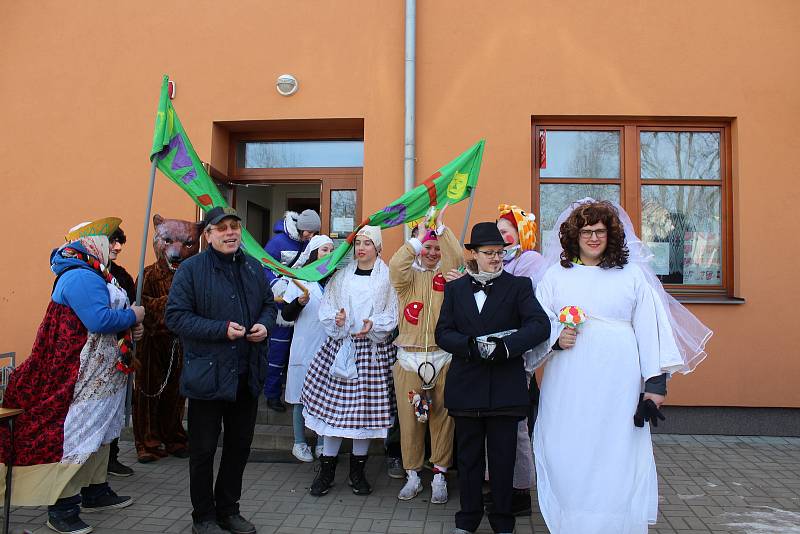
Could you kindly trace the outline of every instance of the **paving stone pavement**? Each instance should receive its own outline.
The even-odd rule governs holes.
[[[800,438],[662,435],[653,436],[659,476],[660,512],[658,523],[650,528],[650,534],[741,533],[771,534],[775,533],[800,534]],[[346,533],[447,534],[454,527],[453,516],[459,505],[454,474],[450,482],[450,501],[444,505],[429,504],[431,473],[424,474],[426,490],[413,501],[398,502],[396,495],[404,482],[386,477],[382,457],[371,457],[368,467],[368,478],[376,489],[372,495],[363,497],[353,495],[344,481],[347,463],[340,464],[336,486],[326,497],[316,498],[309,495],[307,489],[314,476],[314,465],[291,462],[288,455],[258,452],[251,463],[246,467],[241,512],[257,525],[259,534],[341,534]],[[187,460],[169,458],[145,465],[136,463],[131,443],[122,442],[121,460],[136,470],[135,476],[127,478],[111,477],[112,486],[118,493],[133,496],[135,501],[130,507],[112,512],[82,513],[83,519],[94,526],[96,534],[191,533]],[[12,532],[45,533],[46,509],[42,508],[12,508]],[[548,532],[536,505],[533,516],[518,519],[516,532],[520,534]],[[479,533],[492,532],[485,518]]]

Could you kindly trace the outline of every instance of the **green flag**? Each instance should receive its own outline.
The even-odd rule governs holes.
[[[204,212],[216,206],[226,207],[227,203],[204,168],[183,128],[168,96],[168,75],[163,78],[150,158],[157,158],[157,166],[163,174],[185,191]],[[431,206],[442,207],[446,204],[454,204],[470,197],[477,183],[484,147],[484,140],[480,140],[461,155],[441,168],[418,186],[384,208],[364,220],[359,226],[370,225],[388,228],[424,217]],[[278,274],[309,281],[317,281],[331,274],[352,249],[352,243],[358,228],[332,253],[315,262],[297,269],[288,268],[267,254],[262,247],[244,227],[242,233],[242,247],[244,251]]]
[[[207,173],[196,153],[173,107],[168,95],[168,76],[164,75],[154,133],[153,145],[149,159],[158,158],[157,166],[162,173],[187,192],[195,203],[205,211],[217,206],[227,206],[225,201],[211,178]]]
[[[366,224],[389,228],[405,222],[414,221],[424,217],[431,206],[436,206],[440,208],[447,204],[454,204],[468,198],[476,186],[481,164],[485,141],[481,140],[455,159],[441,168],[418,186],[370,217]]]
[[[477,184],[481,164],[485,140],[480,140],[457,158],[441,168],[418,186],[363,221],[359,226],[370,225],[388,228],[419,219],[425,216],[432,205],[441,208],[446,204],[453,204],[469,198]],[[313,263],[297,269],[288,268],[276,262],[262,251],[262,257],[256,256],[269,268],[278,273],[303,280],[317,281],[332,273],[341,262],[351,251],[357,228],[332,253]],[[255,240],[247,234],[256,246]]]

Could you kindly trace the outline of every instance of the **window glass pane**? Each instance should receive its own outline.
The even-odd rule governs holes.
[[[585,178],[620,178],[620,137],[618,131],[575,131],[547,130],[546,135],[546,168],[540,169],[540,178],[576,177]]]
[[[651,249],[654,254],[652,266],[663,283],[717,286],[722,285],[721,187],[713,186],[642,186],[642,239]]]
[[[340,245],[355,228],[358,223],[356,220],[357,194],[356,190],[331,190],[330,205],[330,236],[333,240],[336,247]],[[352,256],[348,256],[343,261],[342,266],[347,265],[352,261]]]
[[[363,141],[281,141],[279,142],[241,142],[237,148],[237,167],[242,168],[291,168],[314,167],[363,167]]]
[[[643,179],[699,179],[720,180],[720,134],[716,132],[679,132],[651,131],[640,133],[641,153],[641,175]]]
[[[541,231],[543,252],[558,216],[571,203],[586,197],[591,197],[597,200],[611,200],[619,203],[620,197],[620,189],[619,185],[597,184],[542,184],[540,188],[540,210],[539,219]]]

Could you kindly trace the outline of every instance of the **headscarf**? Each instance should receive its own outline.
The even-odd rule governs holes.
[[[99,221],[86,221],[78,224],[69,229],[65,238],[68,244],[77,242],[81,244],[88,253],[98,259],[103,266],[107,267],[109,260],[109,248],[110,248],[108,236],[112,233],[117,230],[120,220],[115,218],[106,218]],[[99,227],[98,222],[103,223],[107,221],[112,221],[117,223],[111,229],[107,226]]]
[[[356,236],[362,236],[367,238],[371,240],[375,246],[376,249],[380,254],[382,246],[382,239],[381,228],[378,226],[374,226],[366,225],[361,227],[356,234]]]
[[[437,230],[433,230],[430,229],[426,230],[422,237],[419,238],[420,242],[423,244],[428,241],[433,240],[437,240],[438,242],[438,235],[436,231]]]
[[[535,215],[527,213],[516,205],[501,204],[498,206],[499,214],[499,218],[508,220],[517,230],[522,251],[526,251],[533,250],[536,245],[536,235],[537,225]]]
[[[309,259],[312,252],[319,249],[322,246],[328,244],[332,245],[334,244],[332,240],[329,236],[322,234],[314,235],[293,266],[295,268],[299,268],[305,266]]]
[[[107,236],[87,236],[81,238],[78,240],[88,253],[96,257],[105,268],[107,268],[109,261],[109,241]]]

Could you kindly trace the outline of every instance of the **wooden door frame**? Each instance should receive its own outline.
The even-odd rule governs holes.
[[[673,185],[688,186],[695,185],[720,187],[721,205],[722,284],[718,286],[666,284],[665,288],[674,296],[681,298],[725,296],[735,297],[735,243],[733,212],[733,194],[734,184],[732,154],[732,131],[733,117],[665,117],[533,116],[532,120],[531,141],[532,181],[532,204],[537,214],[541,214],[540,195],[542,183],[556,183],[562,180],[540,177],[539,161],[539,131],[543,130],[620,131],[620,145],[621,157],[620,176],[621,196],[622,204],[630,215],[636,231],[641,232],[641,185]],[[642,180],[640,172],[640,132],[644,131],[686,131],[715,132],[720,134],[720,178],[716,180]],[[606,183],[605,179],[565,179],[563,183]]]
[[[232,131],[227,141],[228,170],[227,176],[214,169],[222,180],[234,186],[257,183],[278,185],[287,184],[320,183],[320,204],[321,232],[330,235],[330,191],[343,189],[356,191],[356,226],[361,223],[363,188],[363,167],[314,167],[292,168],[243,168],[237,166],[237,148],[242,141],[325,141],[346,140],[363,141],[363,119],[305,119],[303,120],[269,121],[269,123],[258,122],[242,130]],[[235,188],[232,206],[236,202]]]
[[[245,176],[240,176],[235,179],[228,178],[227,183],[234,187],[239,185],[258,184],[281,185],[320,183],[320,203],[321,233],[330,234],[330,195],[332,190],[356,190],[356,225],[361,222],[362,212],[363,171],[359,168],[339,168],[327,169],[305,168],[303,169],[258,169],[256,173],[249,173]],[[232,197],[232,207],[236,207],[235,188]],[[287,170],[294,171],[289,173],[283,172]]]
[[[321,232],[329,236],[331,232],[330,225],[330,205],[331,191],[336,190],[356,190],[356,210],[353,231],[355,230],[362,220],[362,196],[363,174],[352,174],[329,177],[327,180],[323,181],[321,210],[322,228]]]

